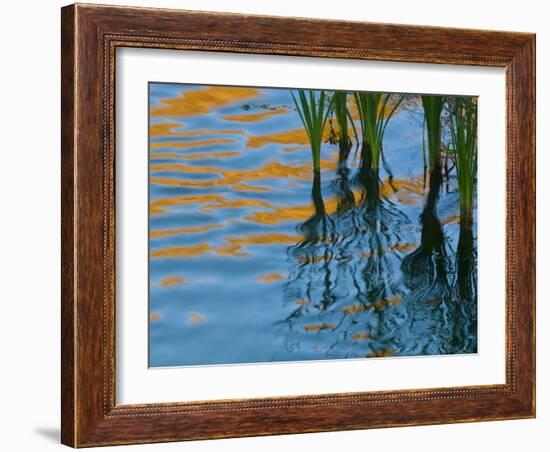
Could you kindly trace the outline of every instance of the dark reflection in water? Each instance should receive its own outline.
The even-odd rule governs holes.
[[[150,181],[150,366],[162,366],[469,353],[477,352],[477,274],[476,213],[472,221],[460,222],[459,196],[453,171],[445,178],[440,164],[423,174],[423,114],[420,99],[411,95],[388,124],[380,170],[375,170],[352,149],[327,142],[322,146],[320,171],[312,171],[309,146],[288,90],[165,84],[151,84]]]

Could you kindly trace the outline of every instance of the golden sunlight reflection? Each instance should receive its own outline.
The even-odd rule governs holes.
[[[273,233],[271,234],[255,235],[239,237],[230,237],[225,239],[227,243],[225,246],[219,247],[216,249],[216,253],[221,255],[242,256],[240,257],[250,256],[250,253],[243,251],[243,247],[253,245],[265,245],[282,244],[291,245],[300,240],[300,236]]]
[[[217,130],[207,129],[194,129],[176,130],[186,126],[184,125],[186,124],[173,122],[162,122],[158,123],[152,123],[149,127],[149,138],[161,138],[172,139],[175,137],[200,137],[216,135],[244,135],[244,131],[237,129],[221,129]]]
[[[160,285],[163,287],[171,287],[180,285],[184,284],[186,281],[185,277],[175,275],[173,276],[168,276],[164,278],[160,281]]]
[[[319,332],[325,330],[332,330],[337,327],[335,323],[320,323],[322,324],[306,325],[303,327],[305,331],[310,332]]]
[[[226,170],[221,167],[207,166],[194,166],[177,163],[157,164],[150,165],[150,173],[163,172],[174,172],[186,174],[197,174],[214,175],[218,178],[205,180],[197,179],[183,179],[171,177],[151,177],[150,182],[154,184],[173,186],[183,186],[199,188],[204,188],[226,186],[244,187],[249,188],[244,182],[250,182],[281,178],[282,179],[294,179],[306,181],[311,178],[312,170],[310,164],[298,165],[284,164],[277,161],[271,161],[260,167],[247,170]],[[324,169],[332,169],[336,166],[336,162],[323,160],[320,165]]]
[[[221,225],[211,224],[207,224],[207,225],[187,227],[170,229],[166,229],[150,230],[149,234],[151,238],[158,238],[184,234],[192,234],[203,233],[213,229],[218,229],[224,227]]]
[[[222,159],[239,156],[241,153],[237,151],[220,151],[218,152],[215,151],[211,152],[207,152],[187,154],[182,155],[174,153],[156,153],[151,155],[150,159],[153,160],[161,159],[163,160],[176,159],[193,160],[216,159]]]
[[[153,250],[150,251],[150,258],[171,257],[197,257],[207,253],[208,251],[212,250],[212,246],[206,243],[188,246],[172,247]]]
[[[228,115],[221,118],[226,121],[247,122],[257,122],[262,121],[276,115],[284,114],[289,111],[285,108],[276,108],[278,109],[268,110],[261,112],[248,114]]]
[[[200,89],[189,91],[183,91],[179,97],[162,99],[160,105],[152,108],[150,113],[152,117],[163,116],[191,116],[209,113],[216,108],[260,97],[259,91],[255,88],[232,87],[222,86],[208,86]]]
[[[285,280],[287,278],[282,273],[276,272],[271,272],[273,273],[269,273],[259,276],[258,279],[259,281],[266,284],[273,283]]]
[[[204,194],[202,195],[196,195],[172,197],[160,198],[153,199],[150,203],[150,210],[149,208],[150,215],[158,215],[167,212],[167,207],[190,205],[223,200],[225,199],[222,195],[214,194]]]
[[[202,243],[197,245],[185,246],[176,246],[151,250],[150,255],[151,258],[168,258],[173,257],[177,258],[184,257],[198,257],[213,252],[219,255],[242,257],[250,256],[251,253],[243,251],[243,248],[255,245],[292,245],[299,241],[302,237],[295,235],[290,235],[275,233],[267,233],[269,234],[247,235],[236,237],[224,237],[225,244],[217,247],[210,244]]]
[[[187,323],[190,325],[194,325],[202,323],[206,320],[203,314],[196,312],[188,314],[187,319]]]
[[[149,147],[151,151],[158,149],[170,148],[181,149],[195,148],[209,146],[213,145],[220,144],[234,143],[235,140],[227,138],[214,138],[210,139],[202,140],[180,141],[167,141],[156,142],[150,143]]]

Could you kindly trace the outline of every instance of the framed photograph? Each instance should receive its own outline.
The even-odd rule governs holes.
[[[75,4],[62,8],[62,443],[78,447],[523,418],[535,417],[535,38],[534,34]]]

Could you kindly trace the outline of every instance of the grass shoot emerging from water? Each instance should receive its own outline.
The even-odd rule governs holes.
[[[339,91],[334,93],[332,99],[332,110],[338,124],[339,131],[338,138],[338,142],[340,150],[341,160],[346,160],[352,145],[352,141],[350,137],[349,123],[353,129],[355,137],[357,138],[357,131],[348,107],[348,93],[344,91]]]
[[[440,154],[441,132],[441,118],[444,102],[443,96],[422,95],[421,98],[424,111],[424,115],[427,132],[430,171],[432,171],[440,165]]]
[[[473,216],[473,198],[475,187],[477,168],[477,101],[474,99],[461,97],[457,97],[449,100],[451,144],[450,152],[455,162],[458,186],[460,196],[461,222],[471,223]]]
[[[393,94],[385,93],[354,92],[354,97],[358,110],[362,133],[363,147],[363,152],[362,159],[363,163],[370,162],[370,166],[374,171],[378,171],[382,149],[382,143],[386,128],[390,119],[397,109],[403,100],[404,96],[399,96],[393,104],[388,103]]]
[[[320,173],[320,155],[325,125],[331,107],[332,101],[323,90],[319,91],[317,97],[314,90],[308,90],[306,95],[306,90],[300,89],[298,92],[298,100],[291,90],[291,94],[298,113],[306,131],[309,139],[312,153],[314,172]]]

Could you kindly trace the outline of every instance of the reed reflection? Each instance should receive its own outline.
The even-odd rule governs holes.
[[[444,229],[436,210],[442,188],[444,163],[448,156],[441,153],[441,120],[443,97],[433,95],[434,99],[424,99],[429,151],[429,174],[424,206],[418,218],[419,242],[417,246],[408,242],[413,219],[403,213],[395,202],[381,195],[379,172],[373,163],[370,145],[363,143],[360,163],[353,175],[348,166],[349,143],[339,145],[339,166],[330,188],[338,200],[335,213],[327,217],[320,188],[320,175],[315,175],[312,182],[312,203],[315,207],[315,215],[297,227],[305,236],[304,241],[289,249],[289,256],[292,263],[289,280],[285,287],[285,301],[297,304],[296,309],[279,323],[288,329],[286,343],[289,352],[297,351],[318,341],[314,348],[326,357],[375,357],[401,355],[467,353],[477,351],[477,293],[475,243],[472,222],[461,217],[458,242],[454,251],[447,241]],[[389,175],[387,184],[393,188],[391,170],[385,169]]]

